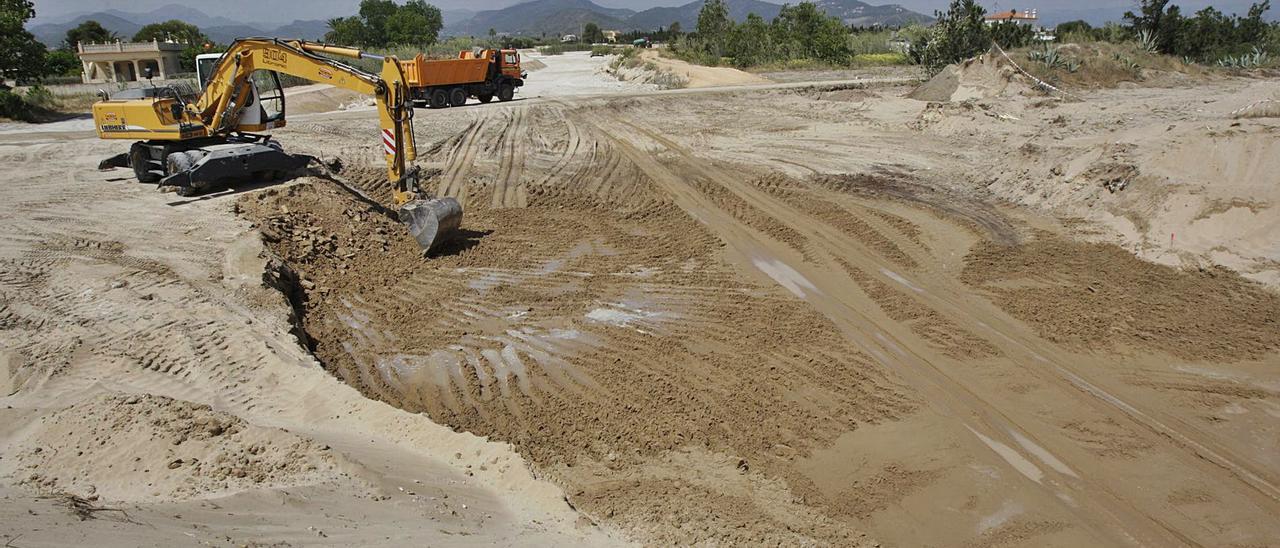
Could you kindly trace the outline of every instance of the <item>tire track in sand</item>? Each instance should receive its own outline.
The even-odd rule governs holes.
[[[508,126],[503,132],[499,172],[495,183],[491,205],[495,208],[526,207],[528,200],[527,190],[522,179],[526,155],[527,133],[526,108],[511,108],[511,118]]]
[[[884,274],[887,280],[915,288],[911,281],[890,273],[893,265],[860,242],[852,241],[840,231],[718,169],[665,137],[622,119],[596,119],[591,123],[616,130],[606,135],[685,210],[713,230],[744,259],[829,317],[855,344],[895,370],[903,371],[942,417],[954,417],[973,434],[968,443],[972,453],[1003,461],[1028,479],[1028,489],[1050,495],[1041,499],[1058,506],[1093,534],[1120,543],[1199,545],[1188,522],[1159,511],[1124,487],[1126,481],[1104,465],[1081,458],[1065,460],[1045,447],[1060,448],[1071,444],[1056,430],[1046,428],[1018,410],[1001,407],[998,397],[982,393],[976,385],[940,364],[937,357],[921,353],[911,341],[901,340],[879,328],[877,318],[860,309],[860,303],[847,292],[847,275],[837,274],[834,257],[856,257],[865,267]],[[1149,429],[1173,442],[1178,450],[1164,454],[1180,467],[1211,476],[1226,469],[1229,477],[1256,488],[1258,477],[1197,440],[1185,443],[1186,435],[1157,422],[1109,394],[1096,394],[1096,388],[1060,365],[1053,369],[1028,367],[1023,361],[1037,355],[1027,343],[1006,336],[997,343],[1016,358],[1004,364],[1028,373],[1056,388],[1064,404],[1080,406],[1082,413],[1102,414]],[[800,231],[823,252],[825,261],[811,266],[768,235],[750,230],[697,188],[685,182],[692,176],[712,182]],[[1265,514],[1275,505],[1264,480],[1260,489],[1237,496],[1236,506]],[[946,315],[965,314],[970,303],[959,304],[948,299],[947,287],[939,287],[938,296],[924,287],[914,290]],[[630,141],[634,139],[655,142],[675,155],[677,161],[660,164]],[[1020,332],[998,316],[984,314],[985,326],[999,334]],[[1205,458],[1223,469],[1205,466]],[[633,130],[633,138],[617,128]]]
[[[475,161],[477,154],[482,146],[479,138],[486,128],[489,115],[481,109],[477,118],[471,125],[449,155],[450,161],[447,165],[436,194],[441,197],[455,197],[465,209],[466,192],[466,178]]]
[[[559,119],[566,125],[567,135],[566,150],[555,162],[544,177],[539,180],[536,186],[543,186],[547,185],[564,171],[577,155],[583,141],[581,131],[571,117],[567,115],[567,105],[557,101],[552,101],[557,104],[555,111],[559,115]]]

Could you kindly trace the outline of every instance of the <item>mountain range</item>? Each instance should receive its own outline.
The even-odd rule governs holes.
[[[145,25],[176,19],[195,25],[214,41],[226,43],[238,37],[255,36],[276,36],[307,39],[321,39],[328,29],[326,20],[297,20],[281,26],[272,25],[268,26],[250,24],[225,17],[211,16],[195,8],[174,4],[170,4],[147,12],[135,13],[113,10],[79,13],[57,21],[35,24],[28,29],[39,41],[49,47],[56,47],[62,43],[67,31],[88,20],[94,20],[126,41]]]
[[[641,11],[603,7],[589,0],[533,0],[497,10],[444,10],[445,35],[463,36],[467,35],[484,36],[490,28],[500,33],[527,36],[578,33],[587,22],[594,22],[604,29],[629,30],[652,30],[678,22],[685,30],[693,30],[704,0],[697,0],[681,6],[652,8]],[[281,26],[233,20],[225,16],[212,16],[195,8],[171,4],[147,12],[133,13],[114,9],[81,13],[32,25],[29,29],[39,41],[50,47],[59,46],[68,30],[88,20],[95,20],[126,41],[147,24],[177,19],[197,26],[213,40],[223,43],[245,36],[273,36],[319,40],[328,30],[326,20],[297,20]],[[816,0],[816,4],[829,14],[840,18],[848,25],[902,25],[913,21],[929,23],[933,18],[893,5],[876,6],[857,0]],[[751,12],[770,20],[777,15],[782,5],[760,0],[726,0],[731,18],[741,22]]]
[[[659,7],[638,11],[620,8],[606,8],[588,0],[533,0],[501,9],[478,11],[470,18],[447,24],[444,33],[448,35],[485,35],[490,28],[502,34],[529,35],[579,33],[586,22],[594,22],[604,29],[629,30],[652,30],[678,22],[685,31],[694,28],[705,0],[696,0],[677,7]],[[933,21],[932,17],[911,11],[897,5],[873,5],[857,0],[816,0],[818,7],[830,15],[838,17],[848,25],[868,26],[875,25],[896,26],[912,22],[929,23]],[[769,21],[778,14],[783,5],[761,0],[726,0],[730,17],[739,22],[745,20],[749,13],[754,13]]]

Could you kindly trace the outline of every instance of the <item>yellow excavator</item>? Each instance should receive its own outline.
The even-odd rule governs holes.
[[[260,178],[273,178],[305,168],[310,157],[285,153],[278,142],[259,132],[285,126],[285,97],[280,84],[279,73],[375,96],[380,120],[380,140],[385,155],[392,194],[400,218],[423,250],[430,251],[456,231],[462,221],[462,208],[454,198],[433,199],[421,188],[417,168],[410,165],[416,154],[412,125],[413,103],[401,64],[395,57],[374,55],[352,48],[294,40],[266,38],[239,38],[212,65],[198,95],[170,86],[145,88],[104,98],[93,105],[93,115],[99,138],[136,140],[128,152],[102,161],[100,168],[131,167],[139,181],[177,187],[179,195],[194,195],[232,182]],[[339,62],[331,57],[380,60],[383,67],[378,75]]]

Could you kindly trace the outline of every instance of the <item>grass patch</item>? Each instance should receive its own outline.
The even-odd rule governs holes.
[[[904,65],[911,64],[911,59],[905,54],[897,52],[886,52],[884,53],[875,53],[857,54],[852,59],[852,65],[859,67]]]

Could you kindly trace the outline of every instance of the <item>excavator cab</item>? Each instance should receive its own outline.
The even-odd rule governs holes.
[[[263,131],[283,126],[285,122],[285,98],[278,74],[274,71],[264,70],[256,70],[250,76],[250,95],[243,111],[237,127],[238,131],[246,132]]]

